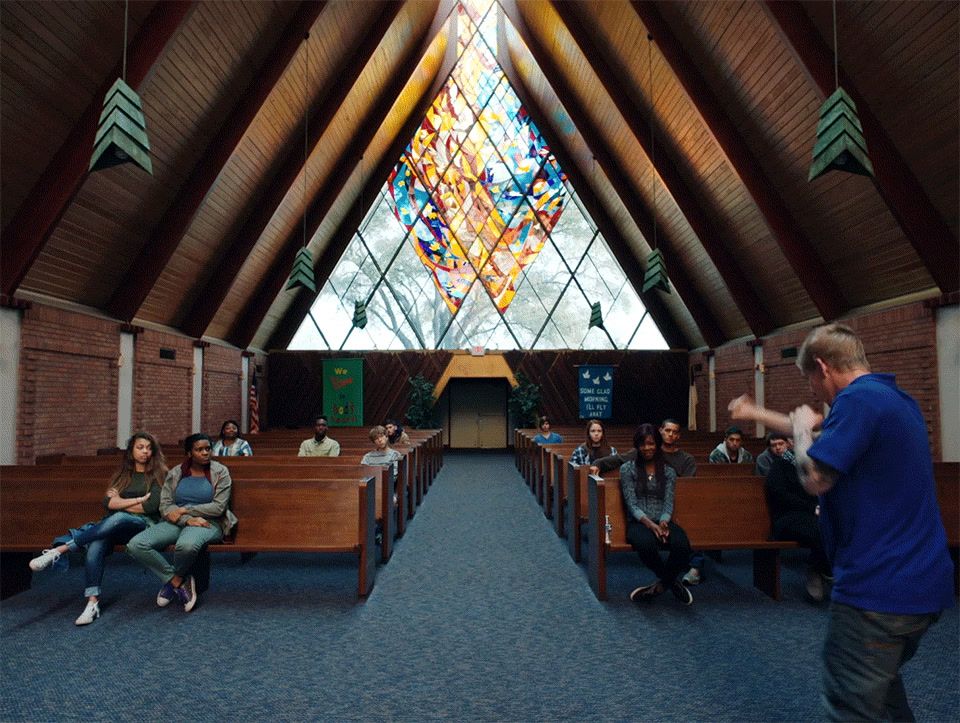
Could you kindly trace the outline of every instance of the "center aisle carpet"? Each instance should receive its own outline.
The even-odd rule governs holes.
[[[1,720],[149,720],[173,717],[198,720],[432,720],[525,721],[554,720],[819,720],[819,655],[827,611],[802,600],[803,555],[787,556],[784,574],[784,601],[774,603],[750,586],[750,554],[725,554],[721,565],[712,565],[692,607],[683,607],[667,594],[643,608],[628,602],[628,591],[650,577],[631,554],[612,558],[609,603],[598,603],[587,584],[584,568],[576,566],[504,453],[448,453],[442,470],[388,564],[380,568],[368,601],[354,602],[355,570],[335,556],[261,554],[244,565],[233,554],[215,554],[211,588],[193,613],[155,607],[156,581],[121,554],[108,560],[102,618],[84,629],[71,624],[82,609],[83,568],[35,576],[34,588],[2,603],[2,671],[0,711]],[[918,720],[952,720],[958,715],[958,615],[954,608],[931,630],[903,674]]]

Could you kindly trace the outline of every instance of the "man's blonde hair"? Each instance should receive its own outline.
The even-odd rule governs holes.
[[[854,369],[864,369],[871,371],[861,340],[851,328],[838,322],[815,328],[803,342],[795,364],[803,374],[810,374],[818,368],[815,359],[819,358],[831,367],[839,371],[848,371]]]

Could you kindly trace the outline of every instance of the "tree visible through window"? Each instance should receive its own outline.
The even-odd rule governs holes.
[[[468,0],[457,5],[458,61],[293,339],[289,349],[458,349],[479,346],[490,349],[623,348],[667,348],[666,344],[534,123],[529,117],[496,61],[496,25],[499,6],[491,0]],[[362,329],[352,325],[356,302],[365,304],[367,323]],[[604,326],[589,327],[592,303],[600,303]]]

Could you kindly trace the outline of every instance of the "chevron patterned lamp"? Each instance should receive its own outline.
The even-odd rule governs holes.
[[[364,329],[367,323],[366,307],[364,301],[357,300],[355,303],[355,309],[353,317],[353,325],[357,328]]]
[[[659,249],[655,249],[648,258],[646,271],[645,271],[641,293],[645,293],[648,291],[657,288],[669,294],[671,290],[666,270],[663,255]]]
[[[308,248],[304,247],[297,253],[290,276],[287,283],[286,290],[295,289],[301,287],[307,289],[315,294],[316,290],[312,255]]]
[[[809,170],[808,181],[812,181],[830,171],[837,170],[872,177],[874,176],[873,166],[868,156],[862,125],[857,115],[855,101],[839,86],[834,93],[827,99],[821,108],[816,141],[813,151],[813,162]]]
[[[591,314],[588,328],[598,327],[605,330],[602,314],[600,302],[595,302],[591,304]]]
[[[141,100],[137,93],[119,77],[107,93],[103,110],[100,117],[89,168],[91,172],[130,162],[140,167],[152,175],[152,165],[150,157],[150,146],[146,131],[146,126]]]

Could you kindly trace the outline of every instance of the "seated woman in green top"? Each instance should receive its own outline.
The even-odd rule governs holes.
[[[100,616],[99,600],[106,556],[116,544],[125,544],[134,536],[159,520],[160,491],[167,471],[161,447],[151,433],[137,432],[128,441],[122,463],[110,482],[103,502],[108,514],[99,521],[68,532],[66,542],[49,549],[30,561],[29,566],[34,571],[44,570],[54,563],[65,553],[86,548],[85,570],[87,603],[83,612],[75,621],[75,625],[88,625]]]

